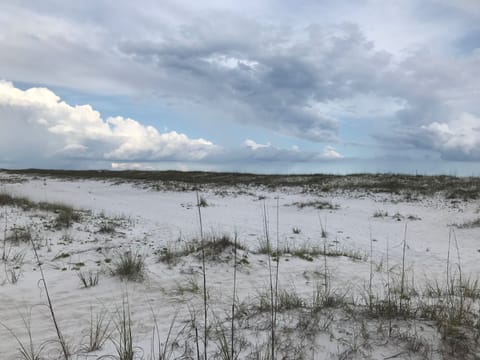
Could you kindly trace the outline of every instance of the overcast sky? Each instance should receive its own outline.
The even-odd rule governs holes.
[[[56,0],[1,0],[0,8],[0,167],[13,168],[189,169],[291,173],[329,172],[334,173],[372,172],[441,173],[463,175],[480,175],[480,0],[321,0],[275,1],[99,0],[70,1]]]

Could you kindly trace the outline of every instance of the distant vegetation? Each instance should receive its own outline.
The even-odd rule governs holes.
[[[122,182],[138,182],[149,183],[155,188],[160,182],[163,186],[174,185],[176,189],[191,190],[206,186],[264,186],[271,189],[286,187],[301,187],[304,192],[309,193],[340,191],[358,191],[376,193],[402,194],[408,199],[414,199],[420,195],[434,195],[441,192],[449,199],[478,199],[480,192],[480,177],[460,177],[440,175],[436,176],[389,174],[364,174],[342,175],[317,174],[307,175],[266,175],[246,173],[208,172],[194,171],[190,172],[172,171],[127,171],[87,170],[78,171],[70,170],[51,170],[27,169],[25,170],[1,170],[11,174],[28,175],[69,179],[87,179],[108,180]]]

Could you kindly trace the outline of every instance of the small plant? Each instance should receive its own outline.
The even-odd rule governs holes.
[[[15,245],[19,245],[21,243],[28,243],[30,242],[32,238],[32,234],[31,229],[30,227],[15,227],[11,230],[11,234],[7,236],[6,241],[8,241]]]
[[[185,282],[177,284],[175,291],[176,294],[179,295],[183,296],[184,294],[189,293],[195,294],[200,293],[200,288],[197,279],[194,277],[189,277]]]
[[[293,227],[292,230],[293,234],[299,234],[301,233],[301,229],[298,227]]]
[[[259,246],[256,251],[257,254],[269,255],[273,253],[273,248],[272,250],[270,242],[265,240],[264,238],[260,238],[259,241]],[[278,256],[282,254],[281,250],[277,251],[279,252],[275,252],[274,256]]]
[[[211,236],[204,235],[203,241],[193,240],[184,243],[177,248],[167,247],[162,248],[159,253],[159,261],[170,265],[174,265],[182,258],[193,254],[199,259],[205,256],[205,259],[211,261],[220,260],[219,256],[228,250],[234,251],[234,249],[246,250],[246,248],[238,243],[236,243],[227,235],[218,236],[216,235],[209,235]]]
[[[100,226],[99,230],[97,231],[100,233],[107,234],[116,232],[115,231],[115,223],[114,223],[110,221],[103,221]]]
[[[245,250],[245,247],[235,242],[227,235],[217,236],[213,235],[211,236],[205,236],[203,243],[200,250],[204,250],[204,254],[206,258],[211,260],[213,259],[217,259],[219,255],[220,255],[228,249],[232,249],[232,250],[236,249]]]
[[[111,339],[115,348],[116,354],[115,358],[118,360],[134,360],[138,351],[134,346],[133,341],[132,323],[129,303],[127,298],[124,297],[122,303],[122,308],[116,310],[116,318],[114,322],[117,333],[117,339],[111,338]]]
[[[69,253],[60,252],[60,253],[55,256],[52,260],[54,261],[56,260],[63,259],[67,258],[71,256]]]
[[[205,207],[209,206],[209,205],[206,199],[202,196],[200,196],[199,199],[198,204],[197,206],[201,207]]]
[[[126,279],[130,281],[140,281],[144,279],[145,273],[145,261],[144,256],[140,255],[138,251],[127,251],[118,255],[118,259],[114,263],[113,274],[120,277],[122,279]]]
[[[25,262],[25,252],[20,251],[12,253],[8,252],[5,259],[5,272],[7,277],[7,281],[12,284],[16,284],[20,278],[23,273],[23,266]]]
[[[241,336],[231,337],[230,329],[226,325],[222,323],[217,319],[213,333],[213,334],[217,348],[217,352],[213,358],[223,360],[236,360],[240,358],[240,355],[243,349],[247,346],[248,342],[243,338]]]
[[[85,336],[88,340],[88,343],[82,346],[81,350],[86,353],[100,350],[104,345],[108,339],[110,335],[110,320],[107,320],[107,313],[103,311],[94,315],[93,313],[93,309],[90,309],[90,323]]]
[[[373,217],[377,218],[381,218],[388,217],[388,212],[384,210],[376,210],[373,215]]]
[[[470,220],[460,224],[455,224],[454,226],[460,229],[467,229],[480,227],[480,218],[478,218],[476,219]]]
[[[178,331],[174,338],[172,340],[173,332],[176,320],[176,313],[172,320],[166,337],[164,342],[162,343],[161,339],[160,330],[158,324],[158,320],[157,316],[152,309],[152,315],[154,320],[154,324],[151,349],[151,352],[149,360],[170,360],[174,354],[174,348],[178,346],[178,340],[187,326],[186,325]],[[175,357],[172,359],[176,359],[179,357]]]
[[[61,236],[60,241],[64,244],[72,244],[74,240],[73,236],[67,232],[66,232]]]
[[[277,297],[273,303],[273,307],[276,312],[280,312],[304,308],[306,304],[304,300],[296,291],[293,287],[290,289],[277,289]],[[259,312],[270,312],[272,309],[272,304],[270,290],[265,289],[264,291],[258,293],[257,300],[257,304],[254,308]]]
[[[347,257],[355,261],[363,261],[366,259],[366,255],[358,251],[342,248],[333,249],[326,246],[322,247],[305,245],[295,248],[291,248],[287,246],[273,250],[269,247],[267,242],[262,239],[260,241],[259,247],[256,251],[257,254],[271,255],[275,259],[284,254],[290,254],[301,259],[312,262],[317,257],[323,256],[330,257]]]
[[[180,247],[172,248],[171,246],[163,247],[159,252],[159,261],[165,263],[169,265],[173,265],[177,264],[180,259],[191,254],[196,252],[198,247],[199,247],[198,242],[194,240],[195,241],[186,242],[182,243]]]
[[[168,247],[164,247],[159,251],[159,255],[158,260],[163,263],[165,263],[169,265],[173,265],[177,263],[179,258],[180,258],[179,253],[175,251]]]
[[[318,201],[300,202],[295,202],[290,205],[296,206],[300,209],[302,209],[306,207],[312,207],[315,209],[321,210],[325,209],[330,210],[337,210],[341,207],[337,204],[333,204],[332,202],[323,200],[316,200]]]
[[[78,271],[77,274],[83,287],[86,288],[92,287],[98,285],[99,279],[99,272],[94,272],[90,270],[86,272],[84,271]]]
[[[6,270],[7,276],[7,281],[8,281],[12,284],[16,284],[20,278],[23,272],[22,268],[19,266],[13,266],[15,267],[10,267],[10,268]]]
[[[72,208],[66,205],[58,204],[54,207],[54,211],[57,215],[55,221],[55,227],[59,229],[68,228],[72,226],[74,222],[78,222],[81,218],[79,214]]]
[[[29,199],[24,197],[19,197],[13,196],[7,193],[2,192],[1,194],[0,192],[0,205],[3,206],[14,206],[22,208],[24,210],[28,210],[36,207],[36,203],[35,203]]]
[[[316,313],[320,311],[325,308],[332,308],[340,306],[346,303],[345,299],[348,291],[342,294],[340,294],[329,286],[330,280],[328,280],[327,285],[319,283],[317,283],[314,289],[313,296],[310,308],[313,313]]]
[[[297,257],[301,259],[306,261],[313,262],[315,253],[312,249],[303,248],[301,249],[293,250],[292,255]]]
[[[58,324],[53,304],[52,299],[50,296],[49,291],[46,280],[42,265],[36,248],[33,239],[30,240],[34,254],[36,263],[40,271],[41,276],[41,280],[46,297],[48,305],[48,309],[50,310],[50,314],[55,328],[59,344],[60,344],[64,359],[67,360],[70,358],[70,352],[69,347],[65,340]]]
[[[40,360],[44,359],[42,354],[46,347],[47,343],[43,343],[38,347],[34,344],[31,327],[31,309],[25,314],[20,314],[26,333],[28,340],[27,342],[21,340],[19,336],[10,328],[0,322],[1,326],[10,333],[10,335],[14,338],[18,345],[18,359],[25,360]]]

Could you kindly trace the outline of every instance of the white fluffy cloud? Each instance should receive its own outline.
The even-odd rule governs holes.
[[[423,136],[424,145],[428,146],[440,152],[444,158],[451,159],[480,160],[480,118],[468,113],[463,113],[458,118],[453,121],[447,122],[434,122],[421,127],[421,133]]]
[[[161,163],[166,161],[177,168],[188,163],[206,164],[221,166],[226,163],[249,164],[269,162],[284,163],[312,163],[343,158],[343,156],[330,146],[326,146],[322,152],[302,151],[296,145],[286,149],[268,143],[263,145],[247,138],[241,147],[223,148],[203,139],[191,139],[186,135],[173,131],[161,133],[155,127],[143,125],[135,120],[119,116],[103,119],[100,113],[88,105],[71,105],[63,101],[53,92],[46,88],[19,89],[10,82],[0,80],[0,165],[11,167],[99,167],[110,166],[115,169],[135,168],[156,169]]]
[[[203,139],[191,139],[186,135],[175,132],[161,133],[153,126],[145,126],[132,119],[120,117],[112,117],[105,120],[90,105],[72,106],[62,101],[55,93],[45,88],[34,88],[23,90],[16,88],[11,82],[0,81],[0,123],[2,131],[0,133],[0,147],[4,162],[20,166],[31,163],[35,165],[36,161],[58,159],[80,159],[118,161],[160,161],[165,160],[188,161],[200,160],[218,151],[218,147],[211,142]]]

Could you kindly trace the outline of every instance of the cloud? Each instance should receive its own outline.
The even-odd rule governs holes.
[[[322,159],[328,160],[339,159],[345,157],[338,152],[332,147],[330,146],[326,146],[322,154],[320,154],[319,158]]]
[[[54,93],[46,88],[31,88],[27,90],[18,89],[10,82],[0,81],[0,115],[2,131],[0,133],[0,151],[4,156],[4,161],[35,164],[35,161],[45,161],[51,159],[85,159],[96,161],[193,161],[200,160],[216,152],[219,148],[211,142],[203,139],[190,139],[187,135],[174,132],[161,133],[153,126],[144,126],[135,120],[118,116],[102,119],[101,115],[89,105],[80,105],[72,106],[64,102]]]
[[[451,160],[465,160],[476,161],[480,160],[480,118],[468,113],[462,113],[459,118],[454,121],[448,122],[435,122],[421,127],[421,131],[419,132],[420,138],[424,142],[423,146],[428,146],[441,153],[443,158]]]
[[[184,167],[186,163],[218,165],[232,162],[240,164],[269,162],[288,163],[312,163],[341,158],[340,154],[328,145],[322,153],[301,150],[295,146],[288,149],[275,146],[269,143],[261,144],[249,139],[245,140],[242,146],[225,149],[205,139],[191,139],[187,135],[172,131],[162,133],[152,126],[144,126],[135,120],[119,116],[103,119],[100,113],[88,105],[70,105],[63,101],[53,92],[46,88],[19,89],[10,82],[0,81],[0,117],[1,121],[0,144],[0,163],[7,163],[16,167],[35,166],[51,164],[55,167],[78,161],[107,164],[116,169],[133,168],[154,169],[159,167],[158,163],[167,162],[178,168]]]
[[[228,127],[230,123],[259,127],[278,134],[323,145],[357,141],[356,134],[347,139],[351,122],[373,118],[381,129],[365,128],[363,142],[376,130],[377,151],[407,145],[420,149],[428,148],[453,156],[439,140],[444,134],[428,126],[435,123],[448,125],[450,132],[464,112],[479,117],[480,54],[478,47],[479,6],[477,0],[406,0],[392,5],[376,0],[367,0],[354,4],[346,0],[326,5],[313,0],[293,5],[287,2],[260,2],[239,5],[232,1],[210,1],[197,4],[186,1],[144,1],[141,8],[130,1],[69,3],[51,0],[39,1],[27,0],[20,5],[7,1],[0,5],[1,76],[13,80],[111,96],[124,95],[146,99],[177,109],[189,108],[194,113],[212,114],[210,122],[218,121],[217,128]],[[59,122],[48,128],[48,145],[39,138],[31,140],[31,144],[46,153],[71,158],[78,155],[87,158],[101,157],[110,161],[170,159],[212,160],[224,157],[226,151],[214,150],[213,144],[175,133],[162,133],[139,124],[135,126],[126,119],[95,120],[95,109],[75,107],[78,117],[86,116],[94,122],[69,132],[69,124]],[[258,157],[274,157],[275,146],[249,150]],[[21,123],[25,135],[36,128],[45,130],[46,125]],[[476,152],[457,146],[451,146],[458,158]],[[182,144],[183,151],[177,156],[170,143]],[[288,157],[295,158],[292,149],[276,149]],[[133,134],[127,139],[119,133],[122,127]],[[248,149],[240,149],[233,156],[244,156]],[[412,136],[409,131],[417,131],[423,135]],[[391,137],[394,127],[400,135]],[[296,158],[310,157],[301,152]],[[325,149],[325,156],[336,156]],[[139,146],[140,139],[146,139],[143,146]]]
[[[439,154],[442,159],[453,161],[480,161],[480,117],[474,115],[469,113],[462,113],[456,118],[446,121],[436,121],[423,125],[402,129],[397,129],[397,131],[389,136],[382,134],[379,139],[382,141],[390,142],[396,144],[397,148],[403,146],[405,150],[412,149],[418,149],[425,150]]]
[[[259,149],[272,147],[270,143],[264,144],[260,144],[255,142],[255,141],[248,139],[244,142],[245,147],[246,147],[254,151],[255,151]]]
[[[11,16],[0,17],[0,26],[6,30],[5,36],[0,36],[0,45],[7,56],[0,57],[0,66],[8,71],[3,76],[20,81],[49,84],[105,94],[127,94],[133,96],[153,96],[179,107],[186,102],[204,109],[212,109],[222,118],[242,124],[254,125],[285,135],[315,142],[330,142],[338,140],[338,120],[320,109],[322,104],[338,100],[348,102],[351,109],[358,94],[374,94],[381,101],[386,95],[378,89],[379,79],[391,60],[386,52],[377,50],[356,25],[347,23],[324,26],[312,24],[299,27],[276,25],[226,11],[208,11],[193,14],[186,10],[184,19],[154,23],[151,17],[123,2],[112,12],[128,12],[131,19],[136,19],[133,33],[125,32],[123,26],[110,17],[106,23],[82,24],[82,16],[91,11],[88,5],[75,10],[61,4],[51,15],[40,6],[32,4],[30,9],[11,6],[6,11]],[[19,18],[29,19],[25,27],[13,20]],[[161,17],[159,9],[151,2],[152,12]]]
[[[265,144],[261,144],[247,138],[244,143],[243,151],[237,151],[237,158],[244,158],[241,160],[245,161],[250,159],[252,160],[266,162],[278,162],[301,163],[315,163],[343,158],[344,157],[331,146],[325,146],[324,150],[320,153],[311,151],[302,151],[297,146],[293,146],[289,149],[276,147],[269,143]]]

